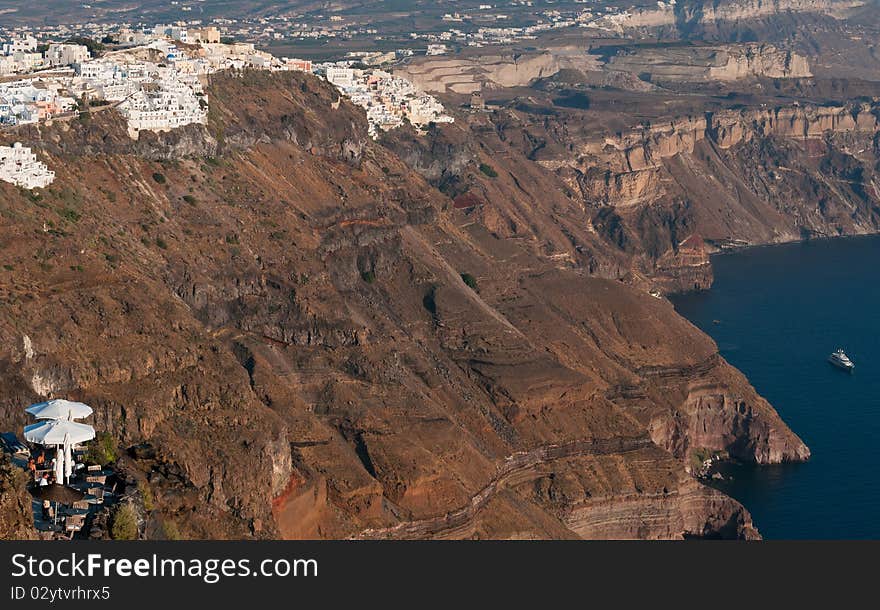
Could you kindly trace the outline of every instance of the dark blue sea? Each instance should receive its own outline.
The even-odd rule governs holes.
[[[766,539],[880,539],[880,321],[880,236],[823,240],[742,250],[713,257],[715,283],[710,291],[674,298],[676,310],[715,339],[724,358],[741,370],[813,452],[808,463],[761,467],[727,465],[722,472],[733,479],[712,484],[741,501],[751,512],[757,527]],[[841,346],[857,365],[852,374],[836,369],[826,361],[829,353]]]

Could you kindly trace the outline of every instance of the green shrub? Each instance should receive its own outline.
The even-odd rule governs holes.
[[[691,466],[694,473],[700,472],[702,469],[705,461],[713,457],[714,453],[712,450],[700,447],[691,451]]]
[[[115,441],[111,435],[107,433],[99,433],[96,437],[90,444],[86,453],[85,458],[86,463],[99,465],[103,466],[115,462],[118,458],[118,453]]]
[[[376,278],[376,274],[372,271],[365,271],[361,273],[361,277],[363,281],[369,284],[375,283]]]
[[[156,183],[161,184],[165,184],[167,181],[166,177],[161,173],[157,172],[153,173],[152,177]]]
[[[197,201],[195,197],[192,195],[187,194],[182,197],[183,200],[187,203],[191,205],[196,205]]]
[[[182,538],[179,529],[174,521],[170,520],[163,520],[162,524],[162,528],[165,539],[170,540],[181,540]]]
[[[468,273],[462,273],[461,276],[462,281],[469,287],[475,291],[478,291],[478,287],[476,278],[472,275]]]
[[[77,223],[81,218],[81,214],[77,210],[70,208],[64,208],[58,212],[61,217],[70,222]]]
[[[491,178],[495,178],[499,176],[496,170],[490,166],[482,162],[479,166],[479,170],[485,175]]]
[[[163,249],[167,249],[168,246],[166,241],[162,238],[161,237],[157,237],[155,241],[155,243],[159,248]]]
[[[152,511],[155,507],[153,492],[149,484],[146,481],[142,480],[138,482],[137,487],[142,499],[145,510]]]
[[[114,512],[110,531],[112,539],[117,540],[135,540],[138,536],[138,524],[137,513],[134,507],[130,503],[125,503],[119,505]]]

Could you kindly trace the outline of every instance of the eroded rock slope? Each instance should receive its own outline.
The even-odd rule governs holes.
[[[521,153],[496,156],[461,145],[470,132],[454,126],[415,141],[410,134],[380,145],[368,139],[362,114],[315,77],[246,73],[216,75],[210,84],[210,124],[131,142],[120,117],[111,112],[2,135],[33,147],[58,175],[50,189],[31,193],[0,184],[0,288],[5,305],[0,312],[0,427],[14,429],[26,423],[21,406],[50,395],[82,399],[95,407],[95,426],[118,439],[128,475],[141,478],[155,500],[151,519],[173,523],[183,536],[203,538],[282,537],[755,537],[750,515],[739,503],[698,483],[687,471],[695,450],[717,450],[762,463],[805,459],[810,451],[738,372],[721,359],[713,342],[644,290],[634,256],[583,223],[584,206],[563,180]],[[479,160],[495,165],[496,179],[477,169]]]

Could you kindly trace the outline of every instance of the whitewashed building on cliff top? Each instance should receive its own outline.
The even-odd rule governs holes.
[[[19,143],[15,143],[12,147],[0,146],[0,180],[14,184],[25,189],[44,188],[54,181],[55,175],[45,164],[37,160],[36,155],[28,148],[24,147]]]
[[[172,78],[168,78],[155,82],[155,89],[138,91],[119,105],[119,110],[127,120],[129,135],[136,140],[141,131],[168,131],[194,123],[203,124],[207,123],[207,102],[203,102],[204,98],[200,91],[195,91],[191,85]]]

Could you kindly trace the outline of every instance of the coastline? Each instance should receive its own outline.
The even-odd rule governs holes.
[[[711,258],[719,256],[757,249],[798,244],[804,244],[812,242],[826,242],[842,240],[860,239],[880,236],[880,230],[872,232],[843,234],[837,235],[821,235],[789,240],[760,243],[749,243],[742,240],[730,240],[731,245],[717,246],[716,249],[708,253]],[[714,244],[711,240],[706,240],[707,245]],[[711,290],[710,288],[704,290]]]
[[[880,488],[876,477],[859,471],[854,465],[873,460],[873,436],[878,429],[877,366],[874,357],[877,327],[870,313],[877,298],[878,273],[873,264],[880,233],[762,245],[725,252],[745,256],[720,256],[715,260],[719,283],[708,291],[671,298],[679,314],[712,337],[723,357],[747,376],[753,386],[774,405],[783,419],[806,440],[813,452],[808,468],[787,463],[767,469],[737,460],[726,460],[717,466],[724,478],[705,482],[742,502],[751,511],[765,538],[876,538],[880,533],[864,516],[875,509]],[[840,346],[857,362],[854,375],[829,366],[826,355]],[[847,316],[838,316],[835,305],[841,295],[847,295]]]

